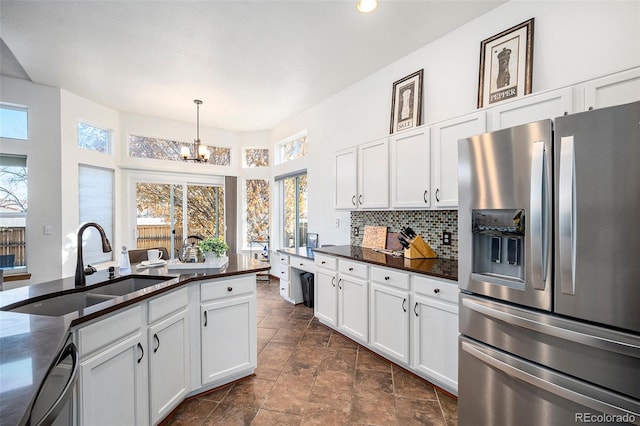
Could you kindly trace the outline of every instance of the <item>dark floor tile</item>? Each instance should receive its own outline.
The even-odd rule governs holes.
[[[233,387],[228,393],[224,399],[220,404],[232,404],[241,407],[253,407],[257,410],[263,403],[266,397],[274,385],[273,381],[261,379],[256,377],[250,377],[250,378],[237,383]]]
[[[230,384],[215,389],[199,396],[199,399],[202,399],[212,401],[219,402],[223,400],[234,385]]]
[[[351,408],[352,391],[349,389],[343,390],[339,388],[314,386],[308,399],[302,418],[301,425],[348,425]]]
[[[258,357],[258,366],[255,371],[257,377],[275,381],[284,367],[284,366],[293,352],[295,347],[288,344],[277,342],[270,342],[262,351]]]
[[[299,425],[301,421],[301,417],[298,415],[267,410],[262,408],[258,413],[255,418],[251,424],[253,426],[295,426]]]
[[[395,404],[395,398],[391,395],[380,393],[375,395],[371,394],[365,395],[354,394],[352,398],[352,406],[350,416],[350,424],[359,425],[396,425]]]
[[[425,381],[399,367],[392,364],[394,390],[396,396],[405,397],[415,399],[435,400],[436,398],[434,387]]]
[[[372,352],[362,347],[360,347],[358,351],[357,363],[356,368],[358,369],[371,370],[382,371],[391,373],[391,363],[383,358]]]
[[[452,397],[445,393],[439,390],[436,390],[437,396],[448,426],[457,426],[458,422],[458,403],[456,398]]]
[[[182,403],[174,413],[169,424],[175,424],[181,422],[186,422],[192,424],[202,423],[214,410],[219,404],[218,402],[210,401],[199,398],[192,398]]]
[[[418,425],[447,426],[441,410],[438,401],[430,400],[424,400],[395,397],[396,406],[396,420],[398,425]]]
[[[276,382],[272,389],[269,393],[262,407],[268,410],[298,415],[302,414],[304,410],[313,385],[313,380],[304,380],[291,376],[285,376],[281,375]]]
[[[243,426],[251,424],[255,417],[258,411],[258,408],[251,406],[244,406],[231,401],[224,401],[209,415],[202,424],[208,426]]]
[[[391,395],[393,395],[393,383],[391,371],[386,372],[373,370],[356,370],[354,384],[354,392],[361,396],[376,395],[380,393]]]
[[[330,349],[352,349],[354,350],[358,348],[358,344],[346,337],[336,332],[333,332],[330,339],[328,347]]]

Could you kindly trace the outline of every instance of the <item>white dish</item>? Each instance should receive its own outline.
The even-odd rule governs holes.
[[[161,259],[153,261],[142,261],[138,266],[138,268],[157,267],[166,265],[167,263],[165,260]]]

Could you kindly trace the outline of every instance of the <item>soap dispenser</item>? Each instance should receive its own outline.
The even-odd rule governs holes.
[[[126,246],[122,246],[121,258],[120,259],[119,271],[120,275],[130,274],[131,273],[131,269],[129,257],[128,252]]]

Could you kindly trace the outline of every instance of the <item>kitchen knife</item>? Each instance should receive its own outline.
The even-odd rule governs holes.
[[[403,248],[408,249],[410,246],[410,244],[401,236],[399,236],[398,239]]]
[[[412,228],[408,227],[407,227],[405,228],[404,229],[405,233],[407,234],[410,239],[414,239],[417,235]]]

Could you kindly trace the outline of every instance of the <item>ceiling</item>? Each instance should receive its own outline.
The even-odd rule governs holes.
[[[195,98],[204,100],[200,110],[202,125],[237,131],[248,131],[268,129],[316,104],[461,25],[489,11],[505,1],[460,0],[432,1],[383,0],[376,11],[366,15],[356,12],[355,0],[240,1],[185,1],[13,1],[1,0],[0,5],[0,37],[7,46],[0,46],[0,73],[30,79],[36,83],[58,87],[120,111],[195,123]]]

